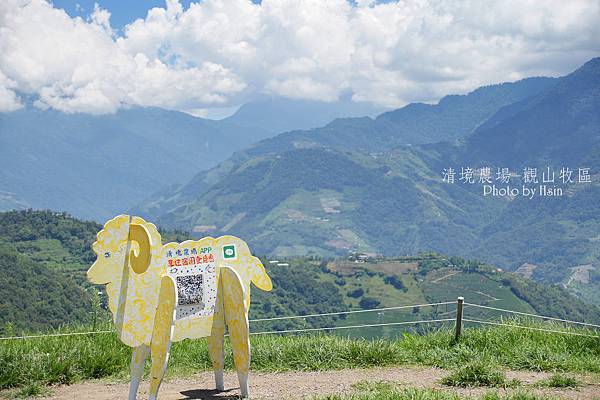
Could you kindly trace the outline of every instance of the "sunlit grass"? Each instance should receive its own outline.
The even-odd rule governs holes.
[[[554,399],[551,397],[538,395],[525,391],[519,391],[501,394],[497,392],[490,391],[480,396],[462,396],[458,394],[443,390],[405,387],[391,383],[377,382],[375,383],[365,382],[354,385],[355,393],[340,395],[331,395],[320,397],[316,397],[315,400],[460,400],[464,399],[475,400],[549,400]]]
[[[544,380],[539,383],[539,386],[546,387],[564,389],[580,387],[581,383],[578,379],[573,376],[560,373],[556,373]]]
[[[526,330],[509,327],[467,328],[458,344],[452,344],[453,332],[446,329],[432,332],[425,335],[406,335],[394,340],[376,340],[354,339],[330,335],[310,335],[282,336],[276,335],[252,336],[252,369],[256,371],[310,371],[352,368],[363,368],[400,365],[418,365],[433,366],[451,370],[475,361],[509,369],[560,372],[585,372],[600,373],[600,339]],[[119,379],[128,378],[131,350],[120,343],[114,333],[0,341],[0,388],[23,387],[32,383],[50,384],[74,382],[78,380],[109,377]],[[173,345],[169,365],[169,375],[184,375],[211,368],[205,339],[184,341]],[[233,368],[230,354],[226,359],[226,368]],[[72,327],[79,332],[90,327]],[[590,333],[590,331],[578,329],[577,333]],[[111,329],[108,325],[98,329]],[[231,351],[226,347],[226,355]],[[544,324],[551,328],[556,326]]]
[[[513,387],[517,382],[508,382],[505,375],[502,371],[492,367],[489,363],[483,362],[478,360],[478,361],[471,362],[461,367],[456,369],[442,379],[442,383],[447,386],[464,387],[477,387],[481,386],[492,387],[498,387],[507,386],[512,383]]]

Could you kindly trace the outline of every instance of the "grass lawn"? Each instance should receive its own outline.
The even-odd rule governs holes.
[[[525,330],[509,327],[467,328],[459,343],[451,344],[453,333],[449,330],[441,330],[422,335],[406,334],[394,340],[371,340],[347,338],[331,335],[269,335],[252,337],[252,370],[257,371],[310,371],[402,365],[416,365],[433,366],[451,370],[457,366],[476,361],[506,369],[579,373],[600,373],[600,339],[596,338]],[[70,383],[81,380],[106,377],[127,378],[131,350],[119,342],[114,333],[89,335],[0,341],[0,388],[21,387],[35,383],[45,384]],[[184,375],[211,368],[205,339],[184,341],[173,345],[169,365],[169,375]],[[233,367],[230,355],[226,360],[227,368]],[[554,326],[545,323],[546,329]],[[78,327],[79,332],[87,327]],[[576,331],[590,333],[584,329]]]
[[[524,390],[508,394],[500,394],[496,391],[490,391],[478,397],[467,397],[446,391],[435,389],[429,389],[402,387],[387,383],[370,383],[366,382],[361,384],[356,385],[356,393],[345,395],[331,395],[319,398],[314,400],[460,400],[464,399],[477,400],[550,400],[554,398],[552,397],[534,394]]]

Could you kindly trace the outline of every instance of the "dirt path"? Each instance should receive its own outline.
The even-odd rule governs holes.
[[[479,291],[475,291],[475,293],[477,293],[483,296],[490,298],[491,301],[498,301],[499,299],[492,296],[486,293]]]
[[[445,279],[455,275],[459,273],[459,271],[453,271],[455,272],[451,272],[443,276],[432,281],[432,283],[437,283]]]
[[[456,391],[466,395],[477,395],[485,392],[489,389],[452,389],[440,385],[439,380],[448,372],[431,368],[380,368],[382,369],[328,371],[322,372],[294,372],[263,374],[259,373],[251,373],[250,386],[252,399],[303,399],[330,394],[339,394],[353,392],[352,384],[365,380],[374,382],[381,381],[400,383],[407,386],[435,388]],[[233,373],[227,373],[225,380],[226,391],[218,393],[210,389],[214,386],[212,372],[202,372],[190,378],[182,379],[178,378],[167,380],[161,387],[160,398],[164,400],[187,399],[238,399],[237,377]],[[54,387],[51,398],[62,400],[97,400],[127,398],[128,383],[107,383],[100,380],[75,385]],[[600,397],[600,385],[597,381],[598,377],[579,377],[587,383],[577,390],[538,389],[531,387],[532,391],[542,394],[547,394],[562,398],[575,399],[592,399]],[[507,372],[508,379],[516,378],[522,381],[525,387],[530,386],[548,375],[542,373],[526,372]],[[138,399],[147,399],[148,382],[144,381],[141,386]]]

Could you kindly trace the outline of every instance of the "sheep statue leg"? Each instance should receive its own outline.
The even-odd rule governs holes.
[[[240,385],[240,391],[243,398],[248,398],[249,394],[248,375],[250,363],[250,353],[249,328],[245,298],[244,288],[240,277],[234,269],[227,267],[221,267],[221,282],[222,288],[225,319],[229,331],[234,361]]]
[[[136,400],[138,390],[141,379],[143,375],[145,362],[150,352],[150,347],[143,344],[139,346],[132,349],[132,356],[130,368],[131,372],[131,379],[129,395],[129,400]]]
[[[156,313],[151,345],[151,355],[152,361],[149,400],[157,400],[158,391],[165,373],[168,361],[175,318],[175,308],[177,300],[177,294],[175,284],[172,278],[168,276],[164,276],[161,281],[161,285],[158,305]]]
[[[214,372],[215,380],[215,386],[217,390],[222,391],[224,390],[224,333],[225,329],[224,320],[222,299],[217,301],[215,308],[215,313],[213,319],[213,323],[210,336],[208,338],[208,348]]]

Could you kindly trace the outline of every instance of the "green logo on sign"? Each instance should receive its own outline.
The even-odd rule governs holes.
[[[223,258],[226,259],[235,259],[236,257],[236,252],[235,245],[228,245],[223,247]]]

